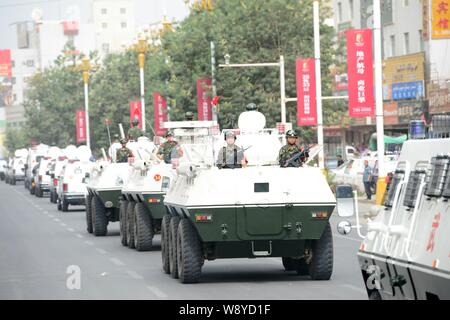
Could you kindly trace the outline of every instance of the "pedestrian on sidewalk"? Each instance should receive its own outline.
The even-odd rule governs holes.
[[[367,196],[367,200],[371,200],[371,194],[372,196],[371,187],[371,179],[372,169],[369,165],[369,164],[368,160],[365,160],[364,163],[363,182],[365,190]]]

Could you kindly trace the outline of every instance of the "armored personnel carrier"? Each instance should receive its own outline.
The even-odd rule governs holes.
[[[178,176],[171,184],[164,201],[168,214],[163,218],[161,235],[163,270],[184,283],[194,283],[200,280],[202,267],[205,260],[232,258],[251,258],[280,257],[285,270],[309,275],[316,280],[329,280],[333,269],[333,246],[331,229],[328,221],[336,205],[336,200],[320,168],[305,166],[298,168],[282,168],[278,165],[277,156],[284,141],[276,129],[265,129],[265,116],[257,111],[247,111],[239,116],[239,128],[236,143],[244,149],[247,167],[232,169],[220,169],[215,165],[218,153],[224,144],[223,135],[220,144],[207,137],[202,137],[204,143],[182,144],[184,155],[177,169]]]
[[[450,211],[449,199],[450,195],[450,125],[443,136],[431,130],[428,139],[411,139],[404,143],[396,170],[385,198],[384,207],[375,219],[367,224],[367,233],[362,232],[357,213],[357,225],[353,227],[363,239],[358,254],[358,258],[369,299],[417,299],[421,300],[450,299],[450,257],[449,253]],[[345,234],[352,230],[349,222],[341,221],[340,233]],[[433,129],[437,127],[433,118]]]
[[[120,144],[113,144],[110,148],[110,153],[112,156],[112,163],[105,158],[97,162],[92,168],[90,173],[86,173],[83,183],[86,183],[87,190],[86,201],[86,213],[87,231],[97,236],[106,236],[109,222],[115,222],[119,221],[120,200],[122,196],[121,191],[124,185],[127,183],[129,175],[129,163],[115,163],[115,149],[120,148]],[[133,150],[135,143],[128,143],[126,146]]]

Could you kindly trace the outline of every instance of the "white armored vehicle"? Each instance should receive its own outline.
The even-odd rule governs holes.
[[[248,163],[247,167],[232,169],[220,169],[215,165],[219,151],[224,143],[222,135],[221,145],[204,136],[203,143],[183,144],[184,155],[180,160],[177,179],[171,184],[164,200],[168,213],[163,219],[161,235],[163,270],[184,283],[199,282],[204,261],[222,258],[250,258],[279,257],[286,270],[308,275],[317,280],[326,280],[331,277],[333,266],[333,249],[331,229],[328,221],[336,205],[336,200],[320,168],[305,166],[298,168],[280,168],[277,158],[283,140],[276,129],[264,129],[265,117],[257,111],[248,111],[240,115],[239,132],[236,143],[245,150],[245,158]]]
[[[364,238],[358,253],[358,258],[369,299],[414,299],[423,300],[450,299],[450,202],[450,126],[446,128],[446,135],[436,134],[436,124],[433,118],[433,132],[428,133],[432,139],[415,139],[406,141],[403,146],[395,173],[386,196],[383,208],[373,222],[369,221],[366,233],[361,230],[358,216],[356,227],[360,236]],[[340,232],[344,234],[351,231],[350,223],[343,220],[340,224]],[[339,206],[342,199],[339,198]]]

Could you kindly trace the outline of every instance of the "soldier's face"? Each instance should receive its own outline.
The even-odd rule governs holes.
[[[170,143],[171,142],[174,140],[173,136],[168,136],[167,139]]]
[[[297,138],[295,137],[288,137],[288,143],[291,145],[295,144],[297,140]]]
[[[232,137],[230,137],[226,139],[227,144],[230,145],[234,144],[235,143],[235,139]]]

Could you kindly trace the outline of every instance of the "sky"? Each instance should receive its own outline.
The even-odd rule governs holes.
[[[92,0],[0,0],[0,49],[13,49],[17,47],[16,34],[16,28],[12,24],[16,22],[30,20],[33,9],[39,8],[43,11],[43,20],[61,20],[68,19],[73,16],[79,15],[82,22],[87,22],[91,15],[91,4]],[[136,26],[157,22],[162,20],[163,15],[166,14],[169,19],[179,21],[188,15],[189,11],[184,0],[131,0],[135,3]]]

